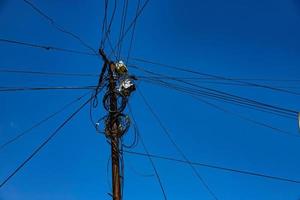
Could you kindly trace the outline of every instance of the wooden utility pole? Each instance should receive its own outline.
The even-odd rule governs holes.
[[[119,148],[119,140],[121,136],[118,130],[119,130],[119,126],[118,117],[115,111],[119,110],[118,109],[117,100],[117,94],[115,93],[116,89],[116,82],[114,76],[114,66],[113,62],[109,61],[108,59],[102,50],[99,51],[99,52],[103,59],[105,63],[103,67],[104,67],[108,69],[109,81],[108,89],[110,94],[111,94],[109,103],[110,105],[110,109],[108,117],[108,122],[106,125],[106,130],[110,131],[109,135],[111,144],[111,151],[112,173],[112,184],[113,200],[121,200],[121,183],[120,170],[120,166],[119,159],[120,161]]]

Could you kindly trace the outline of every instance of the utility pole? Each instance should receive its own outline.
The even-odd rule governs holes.
[[[121,113],[126,105],[123,100],[123,109],[119,109],[118,101],[118,97],[124,100],[128,98],[126,98],[119,93],[116,87],[117,85],[117,81],[115,69],[116,68],[115,64],[107,58],[103,50],[100,48],[99,52],[103,59],[104,63],[102,71],[98,82],[102,82],[105,72],[108,71],[108,88],[106,94],[103,99],[104,105],[109,112],[106,118],[105,123],[105,136],[109,139],[111,147],[112,176],[112,194],[113,200],[121,200],[122,198],[121,186],[120,163],[120,139],[125,132],[122,128],[122,124],[121,122],[123,114]]]
[[[109,121],[110,123],[106,124],[107,127],[106,130],[117,130],[115,133],[110,133],[111,137],[110,139],[111,143],[111,151],[112,173],[112,179],[113,187],[112,185],[113,195],[113,200],[121,200],[121,184],[120,177],[119,156],[119,140],[120,134],[117,127],[119,126],[119,123],[114,112],[112,112],[117,110],[117,98],[115,93],[114,92],[116,89],[115,85],[116,86],[113,74],[113,64],[111,63],[106,63],[110,66],[108,66],[109,76],[109,92],[111,92],[110,104]]]

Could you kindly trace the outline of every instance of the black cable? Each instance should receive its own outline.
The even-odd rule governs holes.
[[[92,100],[92,98],[90,98],[84,103],[63,122],[49,137],[32,152],[17,168],[6,178],[2,181],[0,185],[0,189],[12,178],[36,155],[52,140],[67,123]]]
[[[284,130],[277,128],[265,123],[254,120],[236,113],[230,111],[226,109],[216,105],[203,99],[204,98],[199,98],[202,96],[197,94],[186,92],[188,91],[181,90],[173,86],[163,85],[162,86],[168,87],[166,88],[174,89],[180,92],[188,94],[197,100],[210,106],[214,107],[214,108],[222,111],[223,112],[231,114],[236,116],[241,119],[255,124],[258,125],[271,129],[280,133],[282,133],[290,135],[296,137],[300,137],[300,136]]]
[[[109,37],[110,31],[111,31],[111,27],[113,23],[117,7],[117,0],[114,0],[114,6],[111,18],[110,17],[110,21],[107,29],[104,36],[103,42],[103,46],[105,45],[106,39],[110,38]]]
[[[121,38],[124,33],[125,25],[126,27],[126,22],[128,7],[128,0],[124,0],[123,8],[122,12],[121,21],[121,25],[119,33],[119,39]],[[117,57],[119,61],[120,57],[122,46],[122,42],[120,42],[117,48]]]
[[[205,181],[201,176],[195,167],[194,167],[186,156],[185,154],[177,144],[169,132],[163,124],[162,122],[158,116],[154,111],[148,102],[145,97],[139,89],[138,90],[138,91],[143,101],[149,110],[150,112],[156,120],[170,141],[176,149],[181,155],[187,163],[188,163],[198,179],[199,179],[202,184],[213,198],[216,200],[218,199],[214,192],[213,192]]]
[[[130,42],[129,48],[126,60],[126,64],[127,64],[130,57],[130,56],[132,49],[133,42],[134,38],[137,21],[134,22],[136,23],[134,23],[132,32]],[[140,5],[141,0],[138,0],[137,8],[136,9],[136,13],[135,17],[137,17],[138,12]]]
[[[232,115],[236,116],[241,119],[257,125],[262,126],[266,128],[268,128],[277,132],[287,134],[296,137],[300,137],[300,136],[284,130],[280,129],[268,124],[254,120],[236,113],[228,110],[228,109],[223,108],[205,100],[204,99],[199,97],[199,96],[192,93],[187,93],[188,94],[197,100],[210,106],[215,108],[216,109],[226,113],[232,114]],[[186,93],[186,92],[178,89],[171,86],[171,87],[168,88],[174,89],[180,92]]]
[[[48,51],[50,50],[66,52],[70,53],[86,55],[94,56],[98,56],[98,54],[75,50],[63,48],[51,46],[43,45],[36,44],[24,42],[13,40],[6,39],[2,38],[0,38],[0,42],[3,42],[13,44],[21,45],[29,47],[38,48],[43,49]]]
[[[146,63],[162,66],[167,68],[179,71],[181,71],[196,74],[203,76],[211,77],[212,78],[224,80],[231,81],[244,84],[251,86],[263,88],[275,91],[277,91],[292,94],[296,95],[300,95],[300,93],[284,89],[280,88],[273,87],[271,86],[254,83],[249,82],[241,80],[229,78],[230,77],[225,77],[217,75],[210,74],[192,70],[185,67],[180,67],[166,64],[150,61],[144,59],[136,58],[132,58],[132,60],[133,60]]]
[[[68,108],[75,103],[79,101],[89,93],[89,92],[84,94],[79,97],[78,97],[72,101],[66,104],[62,107],[53,113],[49,115],[43,119],[33,125],[29,128],[21,132],[12,138],[0,145],[0,151],[4,149],[7,146],[21,138],[30,132],[34,129],[38,127],[54,117],[59,114],[66,110]]]
[[[102,25],[102,35],[100,45],[100,49],[103,49],[104,45],[104,36],[106,32],[107,26],[107,20],[108,4],[108,0],[105,0],[104,3],[104,9],[105,7],[104,11],[104,15]]]
[[[54,87],[24,87],[20,88],[16,87],[2,87],[0,88],[0,92],[9,92],[26,91],[40,91],[57,90],[89,90],[94,89],[97,87],[95,86],[56,86]]]
[[[8,73],[25,74],[41,75],[54,76],[64,76],[81,77],[97,77],[98,75],[90,73],[91,74],[75,73],[58,72],[54,72],[38,71],[26,70],[22,70],[7,68],[0,68],[0,73]]]
[[[49,16],[42,11],[36,6],[31,2],[27,0],[22,0],[27,4],[33,9],[41,16],[50,22],[51,25],[55,27],[58,31],[62,32],[72,37],[77,40],[84,46],[89,49],[94,53],[92,54],[97,54],[97,51],[92,47],[82,40],[79,36],[74,33],[71,32],[67,30],[63,27],[57,23],[56,23],[54,19]]]
[[[186,80],[208,84],[226,85],[233,86],[249,87],[249,86],[250,85],[243,84],[241,83],[229,82],[218,80],[212,79],[212,78],[194,77],[173,77],[175,76],[168,77],[150,76],[137,76],[137,78],[142,79],[151,79],[156,78],[154,79],[168,80],[177,79],[182,80]],[[275,85],[277,86],[272,85],[272,87],[275,87],[283,89],[285,88],[288,89],[295,89],[300,88],[300,86],[295,86],[279,85]],[[251,87],[253,87],[254,86],[250,86]]]
[[[163,195],[165,200],[167,200],[167,196],[164,188],[160,177],[158,171],[154,162],[151,156],[150,155],[148,150],[143,140],[137,124],[135,118],[134,118],[132,110],[129,104],[128,105],[129,111],[131,115],[132,119],[134,123],[134,125],[137,131],[138,136],[140,140],[145,152],[146,152],[146,155],[149,155],[148,158],[155,173],[156,177],[161,189]]]
[[[226,98],[219,95],[211,94],[212,93],[203,92],[198,90],[185,87],[173,84],[168,83],[163,81],[153,81],[149,80],[145,82],[148,82],[154,84],[156,84],[182,92],[191,95],[193,95],[207,98],[221,101],[232,104],[238,106],[255,110],[283,117],[294,120],[295,116],[287,113],[276,110],[271,109],[259,106],[254,104],[250,104],[246,102],[234,100],[235,99]]]
[[[199,93],[207,94],[211,96],[223,98],[236,102],[241,103],[252,106],[257,106],[263,109],[267,109],[271,110],[275,112],[279,112],[283,113],[292,117],[297,117],[295,116],[299,113],[298,112],[293,110],[276,106],[271,105],[247,98],[238,96],[218,90],[210,88],[195,84],[191,83],[190,82],[178,79],[172,79],[175,81],[179,82],[198,88],[197,91]],[[147,73],[162,76],[166,76],[161,74],[152,72],[148,70],[143,69],[143,68],[132,65],[129,66]]]
[[[199,166],[216,169],[225,171],[238,173],[246,175],[254,176],[259,177],[281,181],[293,183],[300,184],[300,180],[297,180],[286,178],[275,176],[264,174],[261,173],[248,171],[236,169],[225,167],[214,165],[198,162],[191,162],[191,164],[195,166]],[[150,154],[149,155],[144,153],[136,152],[128,150],[124,150],[124,152],[130,154],[134,155],[147,157],[149,156],[153,158],[161,159],[171,161],[183,163],[188,164],[190,164],[184,160],[176,159],[178,158],[173,158],[165,156],[160,155]]]
[[[138,12],[136,16],[135,16],[133,20],[127,28],[123,35],[122,36],[117,43],[114,49],[116,49],[117,46],[123,41],[125,37],[128,33],[132,27],[133,27],[136,22],[138,18],[142,13],[144,9],[149,2],[151,0],[146,0],[141,8]],[[110,55],[113,53],[111,52],[109,55]]]
[[[239,118],[243,120],[263,127],[268,128],[279,133],[282,133],[287,134],[291,136],[298,137],[300,137],[300,135],[297,135],[287,131],[281,129],[265,123],[257,121],[241,115],[237,113],[230,111],[229,110],[216,105],[203,99],[196,96],[191,96],[201,102],[214,108],[225,113],[231,114],[238,117]]]

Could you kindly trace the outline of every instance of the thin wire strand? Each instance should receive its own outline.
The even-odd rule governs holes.
[[[91,92],[89,92],[84,94],[79,97],[78,97],[72,101],[66,104],[59,109],[53,113],[49,115],[43,119],[39,121],[33,125],[29,128],[21,132],[12,138],[0,145],[0,152],[6,147],[11,144],[22,138],[24,136],[29,133],[36,128],[40,126],[46,122],[53,118],[64,111],[71,106],[82,99],[83,98],[88,94]]]
[[[50,22],[50,24],[54,27],[59,31],[64,33],[70,36],[78,41],[84,46],[90,50],[95,54],[97,54],[97,51],[92,47],[85,42],[76,34],[72,32],[67,30],[62,26],[57,23],[56,22],[56,21],[44,12],[31,2],[27,0],[22,0],[27,4],[41,16]]]
[[[220,166],[209,164],[201,162],[191,162],[192,165],[196,166],[200,166],[215,169],[230,172],[238,173],[240,174],[254,176],[268,179],[280,181],[293,183],[298,184],[300,184],[300,180],[291,179],[287,178],[269,175],[261,173],[243,170],[231,168]],[[132,151],[130,150],[124,150],[125,153],[134,155],[146,157],[151,156],[149,157],[165,160],[172,161],[180,163],[188,164],[189,166],[189,162],[187,162],[184,160],[179,159],[165,156],[160,155],[150,154],[149,155],[144,153]]]
[[[129,48],[126,60],[126,63],[128,63],[128,59],[129,60],[132,49],[133,43],[135,32],[137,21],[134,22],[136,23],[134,23],[132,32],[130,42]],[[137,17],[138,13],[138,11],[140,7],[141,0],[138,0],[138,4],[136,9],[136,13],[135,17]]]
[[[20,88],[16,87],[2,87],[0,88],[0,92],[10,92],[27,91],[41,91],[58,90],[89,90],[94,89],[97,87],[95,86],[57,86],[55,87],[24,87]]]
[[[185,154],[177,144],[169,132],[163,124],[159,117],[158,116],[154,111],[145,97],[139,89],[138,90],[138,91],[143,101],[150,112],[156,120],[170,141],[186,162],[190,164],[189,165],[195,174],[196,176],[202,184],[212,197],[216,200],[218,199],[214,192],[212,191],[206,182],[199,173],[195,167],[194,167],[186,156]]]
[[[295,120],[295,116],[281,111],[279,110],[274,110],[267,107],[262,107],[258,105],[252,104],[246,103],[248,102],[239,101],[230,98],[226,98],[222,96],[209,93],[190,88],[181,86],[180,85],[172,84],[162,81],[149,80],[145,82],[148,82],[153,84],[157,84],[168,88],[174,89],[181,92],[192,95],[203,97],[210,99],[221,101],[227,103],[245,108],[251,109],[262,112],[275,115],[286,118],[290,119]]]
[[[156,177],[161,189],[163,195],[165,200],[167,200],[167,195],[164,188],[159,174],[155,164],[153,160],[150,156],[148,156],[148,158],[155,173]],[[129,111],[131,115],[132,119],[134,123],[134,125],[137,131],[138,136],[140,139],[140,140],[145,152],[146,152],[146,155],[150,155],[149,154],[149,152],[143,140],[140,132],[136,121],[133,115],[133,114],[130,104],[128,104]]]
[[[42,75],[53,76],[64,76],[81,77],[98,77],[98,75],[91,73],[85,73],[87,74],[81,73],[75,73],[57,72],[40,71],[24,70],[20,70],[16,69],[6,68],[1,67],[0,69],[0,73],[7,73],[24,74]]]
[[[282,133],[286,135],[288,134],[288,135],[296,137],[300,137],[300,135],[297,135],[285,130],[283,130],[268,124],[255,120],[252,119],[236,113],[222,107],[216,105],[201,98],[201,95],[193,94],[195,93],[190,93],[184,90],[179,89],[173,86],[166,85],[162,84],[156,84],[167,88],[173,89],[182,93],[187,94],[199,101],[208,105],[215,108],[216,109],[221,111],[235,116],[243,120],[263,127],[268,128],[279,133]]]
[[[93,56],[98,56],[98,54],[86,52],[84,51],[78,51],[76,50],[63,48],[52,46],[43,45],[31,43],[18,41],[16,40],[12,40],[8,39],[0,38],[0,42],[8,43],[11,44],[15,44],[30,47],[42,49],[49,51],[51,50],[65,52],[77,54]]]
[[[237,103],[241,103],[250,106],[260,107],[262,109],[270,110],[275,112],[279,112],[290,116],[291,117],[296,118],[298,114],[298,112],[294,110],[268,104],[260,102],[259,101],[243,97],[218,90],[211,88],[191,83],[190,82],[178,79],[174,79],[174,81],[175,81],[197,88],[197,92],[200,93],[208,95],[212,97],[222,98],[226,100],[232,101]],[[147,73],[152,74],[160,76],[166,76],[161,74],[153,72],[150,71],[133,65],[129,66]]]
[[[225,77],[217,75],[205,73],[189,69],[188,69],[185,67],[180,67],[166,64],[150,61],[144,59],[138,58],[133,58],[131,59],[140,62],[162,66],[167,68],[179,71],[181,71],[196,74],[213,78],[218,79],[229,81],[231,81],[256,87],[263,88],[275,91],[297,95],[300,95],[300,93],[280,88],[273,87],[271,86],[254,83],[236,79],[228,78],[230,77]]]
[[[24,160],[9,176],[2,181],[0,185],[0,189],[12,178],[35,156],[53,139],[66,124],[74,118],[74,116],[80,112],[92,99],[93,98],[90,98],[85,102],[68,117],[51,135],[41,144]]]
[[[124,33],[125,25],[126,27],[126,22],[128,7],[128,0],[124,0],[123,10],[122,12],[121,25],[119,35],[119,39],[121,38]],[[118,59],[120,59],[120,56],[122,48],[122,42],[120,42],[118,46],[118,51],[117,49],[118,54],[116,55],[118,55]]]
[[[139,17],[142,13],[145,7],[146,7],[150,0],[146,0],[136,16],[134,18],[132,22],[131,22],[122,36],[119,40],[114,48],[115,50],[119,44],[123,41],[125,37],[128,33],[130,30],[134,25]],[[112,53],[111,51],[110,56]]]

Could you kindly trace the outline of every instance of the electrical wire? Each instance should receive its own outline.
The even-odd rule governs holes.
[[[63,48],[52,46],[43,45],[31,43],[8,39],[0,38],[0,42],[2,42],[12,44],[21,45],[29,47],[38,48],[43,49],[49,51],[51,50],[65,52],[77,54],[87,55],[92,56],[98,56],[98,54],[75,50]]]
[[[125,25],[126,27],[126,22],[128,7],[128,0],[124,0],[123,8],[122,13],[121,21],[121,25],[119,33],[119,39],[121,38],[124,33]],[[122,42],[120,42],[117,48],[117,57],[119,61],[120,57],[122,46]]]
[[[134,22],[136,23],[134,23],[132,32],[130,42],[129,48],[126,60],[126,63],[128,63],[128,59],[129,60],[132,49],[133,43],[135,32],[137,21]],[[138,11],[140,7],[141,0],[138,0],[137,8],[136,9],[136,13],[135,17],[137,17]]]
[[[260,111],[262,112],[271,114],[290,119],[295,120],[295,116],[282,112],[275,110],[270,109],[261,107],[259,106],[250,104],[246,102],[240,102],[233,99],[221,97],[217,95],[213,95],[209,93],[204,93],[200,91],[199,90],[181,86],[180,85],[172,84],[162,81],[153,81],[149,80],[145,82],[148,82],[154,84],[156,84],[169,88],[185,93],[191,95],[208,98],[210,99],[217,100],[234,105],[246,108],[255,110],[256,111]]]
[[[53,133],[49,135],[49,137],[35,149],[22,163],[8,176],[0,183],[0,189],[5,186],[5,184],[19,172],[31,159],[35,156],[51,141],[59,132],[64,126],[80,112],[92,99],[93,98],[90,98],[86,101],[67,118],[63,123],[59,125]]]
[[[178,152],[187,163],[189,163],[189,165],[194,173],[201,183],[212,197],[216,200],[218,199],[215,193],[211,190],[209,186],[189,160],[186,156],[185,154],[177,144],[171,135],[168,130],[163,124],[159,117],[158,116],[154,111],[145,97],[139,89],[137,90],[142,98],[142,99],[146,106],[149,110],[152,115],[156,120],[169,140],[171,142]]]
[[[110,38],[109,37],[110,31],[111,31],[111,27],[113,23],[117,7],[117,0],[114,0],[114,6],[111,18],[110,17],[110,21],[107,29],[104,36],[103,42],[103,46],[105,45],[106,39]]]
[[[42,125],[43,124],[56,116],[61,113],[74,104],[79,101],[86,96],[89,92],[78,97],[72,101],[66,104],[59,109],[53,113],[44,118],[33,125],[29,128],[23,131],[18,134],[0,145],[0,152],[6,147],[11,144],[18,140],[36,128]]]
[[[104,3],[104,9],[105,7],[104,11],[104,15],[102,25],[102,35],[100,45],[100,49],[103,49],[104,45],[104,36],[106,33],[107,25],[107,21],[108,5],[108,0],[105,0]]]
[[[95,86],[56,86],[54,87],[24,87],[20,88],[16,87],[2,87],[0,88],[0,92],[9,92],[26,91],[40,91],[57,90],[89,90],[94,89],[97,87]]]
[[[146,155],[149,155],[148,158],[155,173],[156,177],[161,189],[163,195],[165,200],[167,200],[167,196],[164,188],[159,174],[155,164],[151,156],[150,155],[148,150],[143,140],[137,124],[135,118],[134,118],[132,110],[129,104],[128,105],[129,111],[133,120],[135,128],[137,131],[138,136],[140,140],[144,150],[146,153]]]
[[[81,73],[74,73],[58,72],[54,72],[38,71],[26,70],[22,70],[7,68],[2,68],[4,67],[0,68],[0,73],[6,73],[23,74],[41,75],[52,76],[63,76],[80,77],[98,77],[98,75],[91,73],[85,73],[87,74]]]
[[[298,113],[298,112],[294,110],[268,104],[264,103],[254,100],[248,98],[242,97],[225,92],[218,90],[191,83],[190,82],[178,79],[172,79],[175,81],[197,88],[197,93],[200,93],[212,97],[216,98],[220,98],[224,100],[246,105],[251,107],[257,107],[263,110],[271,111],[277,113],[281,114],[286,115],[292,118],[296,118]],[[129,66],[147,73],[152,74],[160,76],[166,76],[161,74],[152,72],[136,66],[131,65]]]
[[[150,76],[137,76],[137,78],[142,79],[152,79],[169,80],[176,79],[185,80],[202,83],[209,84],[213,84],[225,86],[223,85],[235,86],[248,87],[250,86],[245,84],[239,83],[229,82],[218,80],[212,79],[212,78],[194,77],[173,77],[175,76],[168,77]],[[284,88],[289,89],[299,89],[300,87],[300,86],[278,85],[268,85],[270,86],[279,88],[284,89]],[[249,87],[254,87],[252,86],[251,86]]]
[[[67,30],[62,26],[57,23],[56,22],[56,21],[44,12],[31,2],[27,0],[22,0],[27,4],[41,16],[45,19],[49,21],[51,25],[57,29],[57,30],[66,34],[70,36],[78,41],[84,46],[93,52],[93,54],[97,54],[97,51],[92,47],[82,40],[79,36],[72,32]]]
[[[139,17],[142,13],[145,7],[146,7],[150,0],[146,0],[141,8],[138,12],[136,16],[135,16],[133,20],[129,25],[124,33],[121,38],[120,37],[115,47],[113,48],[116,49],[119,44],[123,41],[125,37],[128,33],[130,30],[134,25]],[[113,53],[111,52],[109,55],[110,55]]]
[[[254,176],[269,179],[286,182],[298,184],[300,184],[300,180],[291,179],[287,178],[269,175],[261,173],[243,170],[225,167],[209,164],[201,162],[187,162],[184,160],[179,159],[165,156],[152,154],[149,154],[138,152],[128,150],[124,150],[125,153],[134,155],[146,157],[151,156],[149,157],[165,160],[172,161],[180,163],[188,164],[189,165],[190,163],[195,166],[200,166],[209,168],[216,169],[224,171],[238,173],[240,174]]]
[[[231,81],[247,85],[251,86],[256,87],[267,89],[275,91],[297,95],[300,95],[300,93],[284,89],[280,88],[273,87],[271,86],[254,83],[236,79],[228,78],[230,77],[225,77],[217,75],[205,73],[189,69],[188,69],[185,67],[180,67],[166,64],[150,61],[144,59],[138,58],[133,58],[131,59],[140,62],[156,65],[162,66],[167,68],[179,71],[191,73],[195,74],[212,78],[217,79],[225,80],[227,81]]]
[[[297,134],[297,135],[285,130],[283,130],[281,129],[268,124],[255,120],[252,119],[236,113],[212,103],[205,100],[197,95],[183,91],[175,87],[164,85],[168,88],[174,89],[180,92],[189,94],[190,96],[199,101],[216,109],[225,113],[227,113],[235,116],[243,120],[263,127],[268,128],[279,133],[287,134],[291,136],[298,137],[300,137],[300,135]]]

